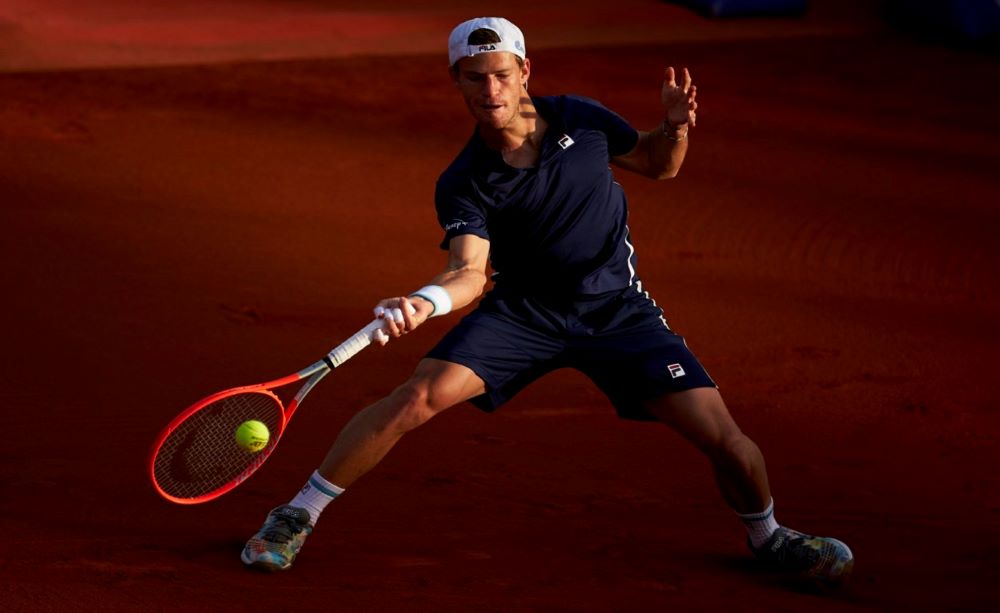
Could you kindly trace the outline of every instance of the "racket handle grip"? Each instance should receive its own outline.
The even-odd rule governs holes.
[[[329,352],[323,361],[331,368],[335,368],[342,364],[372,343],[374,334],[377,330],[381,330],[386,322],[381,317],[374,320],[338,346]],[[409,309],[410,314],[414,313],[415,309],[410,304]]]
[[[326,361],[331,368],[335,368],[345,362],[372,343],[372,337],[375,331],[382,328],[384,321],[380,319],[375,319],[363,328],[328,353]]]

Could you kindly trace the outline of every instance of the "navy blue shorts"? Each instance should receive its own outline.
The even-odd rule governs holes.
[[[486,412],[492,412],[538,378],[558,368],[573,368],[585,374],[607,395],[622,419],[653,420],[643,406],[663,394],[716,385],[686,345],[683,337],[670,330],[659,307],[637,284],[621,292],[561,304],[495,289],[488,293],[473,312],[463,318],[425,357],[466,365],[486,383],[486,393],[469,401]]]

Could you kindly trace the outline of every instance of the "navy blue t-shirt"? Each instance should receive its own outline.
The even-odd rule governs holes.
[[[548,123],[535,167],[520,169],[509,166],[498,151],[489,149],[476,131],[464,149],[438,179],[435,198],[438,219],[446,234],[441,246],[447,250],[451,238],[470,233],[491,241],[490,258],[496,286],[532,294],[586,296],[624,289],[635,281],[635,255],[629,239],[626,199],[609,166],[610,158],[630,152],[638,142],[638,133],[625,120],[593,100],[576,96],[532,97],[536,110]]]

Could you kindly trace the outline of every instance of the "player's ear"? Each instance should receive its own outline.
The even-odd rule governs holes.
[[[521,67],[521,82],[523,86],[527,89],[528,82],[530,75],[530,60],[527,58],[525,58]]]

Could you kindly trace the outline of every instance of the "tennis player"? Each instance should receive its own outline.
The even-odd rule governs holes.
[[[407,334],[427,320],[469,305],[485,292],[488,264],[494,270],[490,292],[419,363],[413,376],[388,396],[356,414],[339,434],[324,461],[291,502],[271,510],[261,530],[247,542],[241,556],[246,565],[269,570],[288,569],[328,503],[375,466],[402,436],[451,406],[467,401],[491,413],[536,379],[557,368],[572,367],[584,373],[605,393],[622,419],[665,422],[697,447],[709,459],[723,498],[745,523],[750,550],[765,563],[821,582],[838,583],[850,572],[854,558],[844,543],[795,531],[777,524],[761,450],[737,427],[712,379],[666,320],[637,275],[635,253],[630,240],[625,195],[608,164],[655,179],[673,178],[682,165],[696,121],[697,91],[686,68],[678,84],[674,68],[666,68],[661,94],[663,122],[649,131],[637,131],[622,118],[593,100],[577,96],[529,97],[530,66],[521,30],[504,18],[476,18],[456,26],[449,39],[449,61],[452,78],[477,126],[471,138],[437,182],[435,200],[449,260],[444,271],[413,294],[381,300],[375,313],[386,320],[381,342]]]

